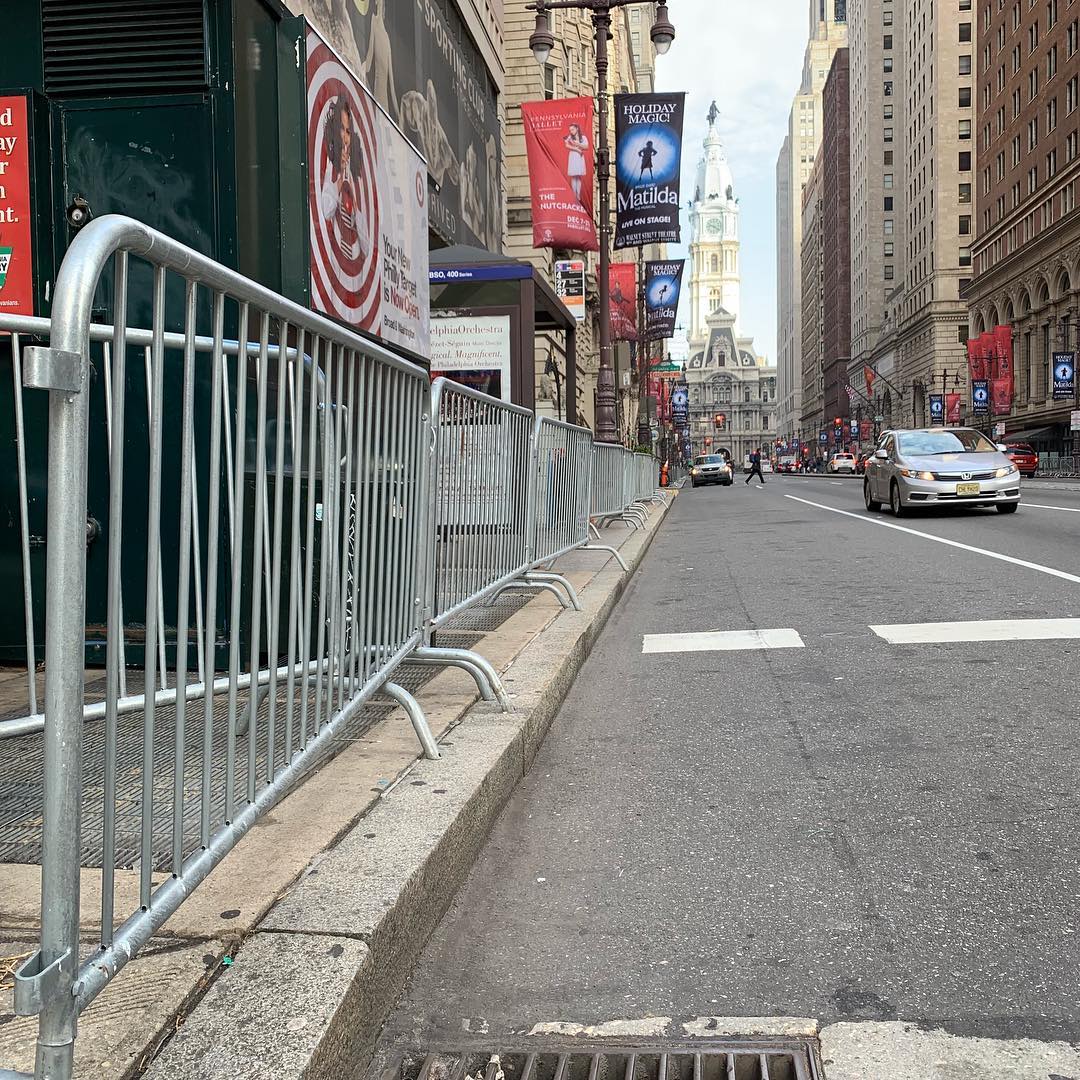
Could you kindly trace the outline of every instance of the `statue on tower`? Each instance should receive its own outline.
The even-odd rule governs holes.
[[[719,115],[719,111],[715,99],[712,103],[707,116],[710,128],[715,127],[715,122]]]

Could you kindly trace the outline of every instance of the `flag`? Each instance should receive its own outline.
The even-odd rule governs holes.
[[[615,94],[615,138],[616,216],[615,249],[661,243],[678,243],[680,239],[680,173],[685,93]]]
[[[636,341],[638,339],[636,314],[637,310],[637,284],[636,265],[630,262],[622,263],[612,262],[609,266],[609,303],[612,340]]]
[[[946,395],[946,422],[951,425],[955,425],[961,423],[961,405],[962,395],[958,393],[950,393]]]
[[[522,103],[521,107],[526,143],[531,192],[534,247],[550,247],[583,251],[599,251],[593,201],[595,156],[593,150],[594,103],[591,97]]]
[[[1012,380],[1008,377],[997,377],[992,380],[991,385],[992,404],[994,416],[1007,415],[1011,412],[1012,396]]]
[[[646,340],[671,338],[674,334],[685,260],[669,261],[651,261],[645,263]]]
[[[876,371],[869,365],[864,365],[864,378],[866,383],[867,393],[867,397],[872,399],[873,393],[873,383],[876,377]]]

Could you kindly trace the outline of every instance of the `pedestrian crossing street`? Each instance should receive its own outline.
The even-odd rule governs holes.
[[[1040,619],[1008,619],[871,625],[866,628],[873,635],[891,645],[900,645],[1063,640],[1080,639],[1080,618],[1044,618]],[[790,649],[807,648],[806,643],[799,632],[792,628],[761,629],[657,634],[643,635],[642,654]]]

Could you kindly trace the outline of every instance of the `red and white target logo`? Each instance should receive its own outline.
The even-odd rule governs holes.
[[[308,35],[307,81],[308,85],[308,140],[312,307],[363,329],[378,332],[381,324],[381,293],[380,210],[377,182],[379,155],[373,106],[346,68],[314,32]]]

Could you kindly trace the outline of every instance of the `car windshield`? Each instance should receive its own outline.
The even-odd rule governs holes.
[[[723,464],[725,460],[721,455],[706,455],[697,458],[695,464],[699,465],[708,464]]]
[[[899,449],[902,454],[916,456],[928,456],[965,453],[981,453],[994,452],[997,447],[977,431],[965,429],[954,431],[919,431],[902,433],[898,437]]]

